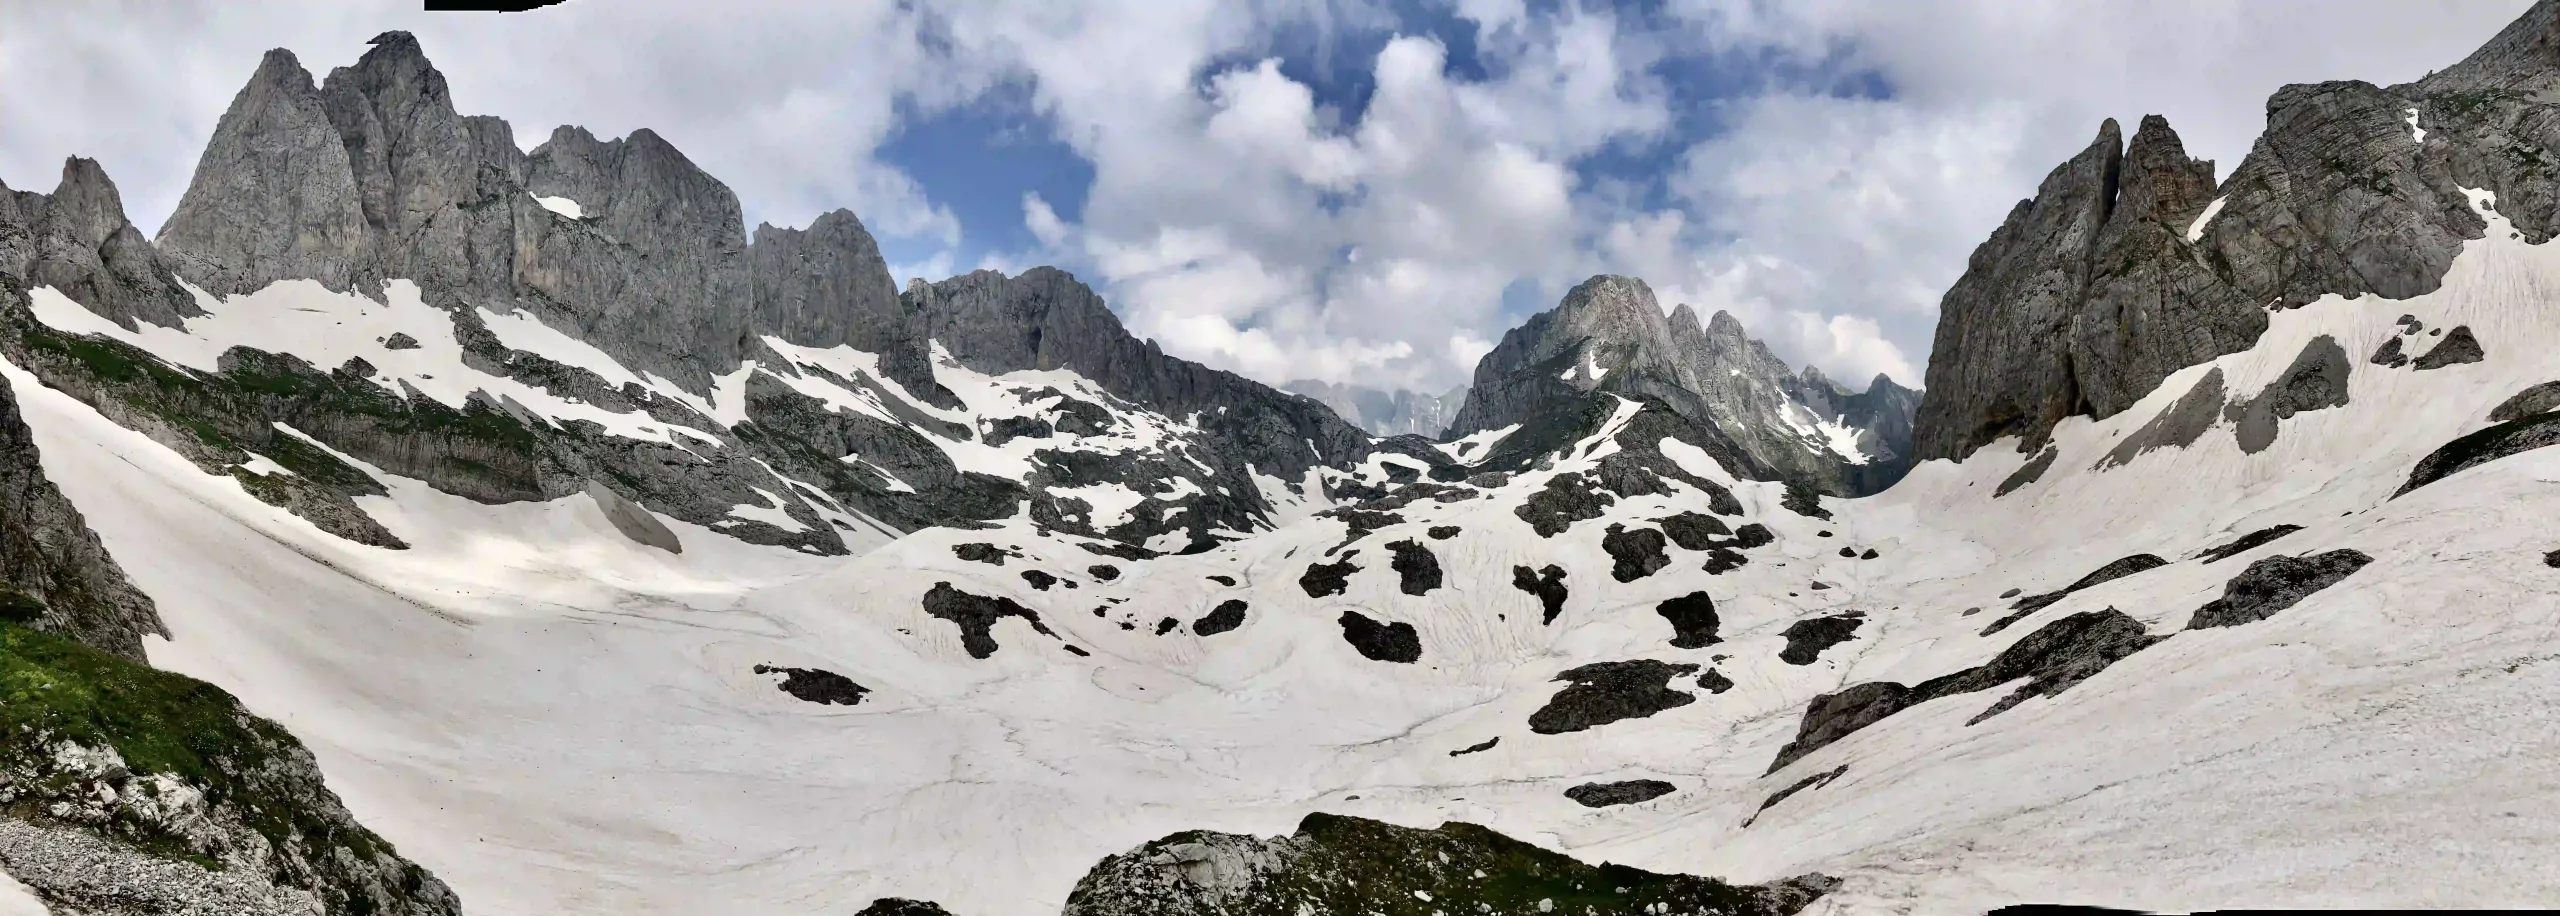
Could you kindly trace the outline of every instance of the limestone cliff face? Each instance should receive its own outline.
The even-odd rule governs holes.
[[[54,193],[15,192],[0,184],[0,273],[20,278],[29,286],[52,286],[83,302],[101,314],[132,329],[137,320],[170,326],[199,311],[157,249],[126,219],[119,192],[97,162],[80,157],[67,160]]]
[[[1234,374],[1164,354],[1154,340],[1141,341],[1129,334],[1097,294],[1066,271],[1040,266],[1010,278],[996,271],[979,271],[935,283],[913,282],[903,296],[909,309],[924,316],[927,338],[942,345],[956,362],[977,372],[998,373],[1029,369],[1072,369],[1116,396],[1178,418],[1196,415],[1198,424],[1221,441],[1225,457],[1287,480],[1297,479],[1310,467],[1348,462],[1368,447],[1372,438],[1318,403],[1282,392]]]
[[[2543,0],[2462,63],[2414,83],[2386,88],[2353,81],[2284,86],[2267,101],[2267,129],[2228,179],[2213,188],[2211,164],[2188,159],[2165,120],[2147,116],[2128,147],[2111,120],[2088,149],[2055,169],[1974,254],[1966,272],[1944,298],[1916,434],[1921,458],[1959,458],[2004,435],[2031,449],[2068,415],[2109,416],[2132,405],[2176,369],[2251,346],[2266,326],[2265,309],[2299,307],[2327,294],[2404,298],[2434,291],[2463,242],[2485,231],[2462,189],[2485,189],[2528,240],[2544,241],[2560,228],[2560,168],[2543,151],[2560,142],[2560,70],[2560,2]]]
[[[1793,481],[1819,491],[1842,495],[1870,493],[1890,485],[1908,466],[1907,422],[1872,415],[1859,429],[1874,429],[1872,448],[1844,449],[1822,426],[1841,426],[1851,394],[1814,373],[1801,378],[1728,313],[1719,312],[1704,324],[1686,304],[1666,315],[1648,286],[1633,277],[1598,276],[1574,288],[1554,310],[1534,316],[1512,331],[1477,366],[1474,383],[1447,433],[1454,437],[1576,410],[1595,391],[1655,402],[1730,444],[1745,476]],[[1891,414],[1900,401],[1880,396],[1866,414]]]

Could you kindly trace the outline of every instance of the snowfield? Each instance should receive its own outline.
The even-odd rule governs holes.
[[[2560,375],[2560,247],[2526,245],[2476,192],[2491,231],[2463,252],[2438,292],[2407,300],[2330,298],[2276,314],[2256,348],[2183,370],[2123,415],[2061,424],[2050,470],[2001,497],[1992,493],[2033,457],[2002,441],[1815,519],[1784,509],[1781,485],[1734,480],[1697,448],[1667,441],[1662,454],[1734,495],[1777,539],[1720,576],[1676,546],[1661,570],[1620,582],[1605,533],[1708,507],[1697,490],[1626,498],[1548,538],[1514,512],[1552,479],[1596,467],[1641,406],[1626,401],[1601,433],[1475,500],[1416,500],[1364,537],[1268,476],[1263,492],[1293,500],[1268,530],[1203,553],[1131,562],[1016,520],[995,528],[879,534],[842,559],[749,545],[669,518],[681,555],[626,540],[590,497],[489,507],[377,472],[391,493],[359,502],[414,550],[372,549],[332,537],[4,365],[55,479],[169,623],[151,661],[223,686],[306,741],[355,814],[486,914],[845,912],[887,895],[936,900],[961,916],[1054,912],[1095,861],[1181,829],[1284,834],[1308,811],[1330,811],[1425,827],[1465,819],[1583,858],[1756,882],[1819,870],[1847,881],[1812,913],[1956,913],[2033,900],[2145,908],[2520,905],[2560,898],[2560,873],[2545,863],[2560,821],[2560,574],[2542,556],[2560,545],[2560,450],[2525,452],[2393,498],[2415,463],[2517,391]],[[683,427],[602,413],[460,365],[449,319],[395,288],[387,306],[281,283],[174,331],[127,332],[42,289],[34,299],[46,324],[126,339],[194,369],[234,342],[286,347],[326,369],[355,354],[438,400],[500,390],[544,416],[596,419],[623,436],[670,437]],[[1912,684],[1980,664],[2054,619],[2114,607],[2167,638],[2068,688],[1969,726],[2007,687],[1922,702],[1768,773],[1813,697],[1872,680]],[[2218,411],[2201,437],[2098,470],[2103,458],[2217,370],[2233,401],[2257,396],[2322,335],[2349,354],[2348,404],[2283,417],[2271,445],[2250,454]],[[1175,451],[1194,425],[1123,406],[1070,372],[975,376],[945,362],[936,371],[967,406],[935,416],[969,424],[1042,411],[1041,387],[1107,406],[1118,423],[1091,449]],[[1541,735],[1527,726],[1575,666],[1633,658],[1698,666],[1669,684],[1695,701],[1585,730]],[[2181,633],[2191,615],[2256,560],[2344,548],[2374,562],[2262,622]],[[2074,593],[1987,637],[2010,589],[2049,593],[2119,558],[2148,552],[2171,563]],[[1013,601],[1038,617],[994,616],[983,659],[925,597],[940,589]],[[783,693],[758,664],[835,671],[873,691],[856,706],[820,705]],[[2486,360],[2423,370],[2366,361],[2390,337],[2422,354],[2461,325],[2480,338]],[[577,365],[604,357],[526,317],[481,316],[507,343]],[[1373,661],[1345,640],[1345,613],[1413,628],[1419,660]],[[1792,623],[1856,611],[1863,623],[1806,665],[1780,659]],[[1719,642],[1679,649],[1659,604],[1702,591],[1713,599]],[[1563,795],[1577,783],[1659,778],[1676,790],[1649,802],[1589,809]],[[939,441],[966,468],[1020,476],[1030,447]],[[836,409],[886,412],[876,397],[807,372],[783,378]],[[1560,566],[1569,596],[1551,625],[1513,569]],[[1431,552],[1442,584],[1413,595],[1389,545],[1409,540]],[[865,355],[770,342],[788,360],[852,379]],[[2195,554],[2278,523],[2303,529],[2218,563]],[[1337,595],[1301,581],[1311,564],[1354,566]],[[1213,607],[1246,601],[1240,628],[1199,635]],[[1127,511],[1143,494],[1083,492],[1097,515]],[[1774,793],[1836,769],[1837,775],[1762,808]],[[1480,434],[1460,460],[1479,459],[1505,431]],[[381,349],[396,329],[422,348]]]

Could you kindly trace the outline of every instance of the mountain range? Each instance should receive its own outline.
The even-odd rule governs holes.
[[[1063,270],[985,271],[900,288],[854,213],[747,231],[734,193],[647,129],[611,141],[565,126],[526,152],[502,119],[460,115],[423,47],[400,31],[318,80],[286,50],[269,52],[223,115],[173,216],[146,238],[97,162],[72,158],[52,192],[0,196],[0,912],[105,913],[1615,913],[1976,912],[2033,901],[2148,908],[2536,902],[2560,895],[2531,850],[2549,794],[2531,766],[2554,731],[2548,614],[2560,559],[2539,503],[2560,473],[2559,286],[2560,0],[2545,0],[2469,58],[2415,83],[2286,86],[2251,154],[2220,180],[2159,116],[2105,124],[1980,246],[1944,300],[1923,390],[1878,375],[1862,392],[1782,362],[1731,315],[1663,305],[1640,278],[1597,275],[1504,335],[1461,390],[1436,397],[1297,381],[1284,390],[1170,355],[1125,331],[1101,295]]]

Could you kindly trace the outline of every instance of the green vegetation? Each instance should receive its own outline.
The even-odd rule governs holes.
[[[1130,854],[1107,860],[1077,886],[1066,911],[1076,914],[1146,913],[1157,916],[1193,913],[1238,914],[1359,913],[1377,916],[1429,916],[1478,912],[1581,914],[1669,913],[1770,914],[1795,912],[1832,886],[1832,881],[1814,875],[1768,887],[1738,887],[1713,878],[1651,872],[1617,864],[1592,865],[1473,824],[1450,822],[1435,830],[1412,829],[1365,819],[1317,813],[1306,816],[1293,838],[1268,845],[1267,868],[1237,895],[1213,902],[1178,892],[1172,895],[1150,892],[1143,879],[1122,884],[1114,879],[1171,866],[1142,864],[1186,843],[1234,846],[1239,838],[1192,832],[1167,837]]]
[[[248,714],[231,695],[215,686],[99,651],[63,637],[13,624],[0,624],[0,736],[0,764],[11,770],[51,775],[8,807],[10,814],[41,823],[50,802],[81,789],[71,775],[53,771],[50,748],[60,742],[115,749],[135,775],[166,774],[202,792],[209,810],[226,811],[281,850],[343,847],[365,862],[391,851],[380,838],[344,819],[327,816],[318,808],[334,801],[319,784],[317,771],[282,759],[301,754],[298,742],[278,725]],[[108,830],[146,852],[218,868],[221,864],[159,826],[120,816]],[[36,601],[1,585],[0,608],[15,609]],[[311,876],[286,872],[280,879],[308,888]]]

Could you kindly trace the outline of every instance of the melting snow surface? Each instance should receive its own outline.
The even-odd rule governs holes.
[[[582,209],[578,203],[569,198],[557,196],[538,196],[534,198],[539,205],[552,212],[571,219],[582,219]]]
[[[49,916],[50,911],[35,895],[32,890],[5,873],[0,873],[0,916]]]
[[[206,374],[217,372],[219,356],[234,345],[297,356],[324,373],[358,356],[377,369],[372,381],[396,393],[408,386],[449,407],[460,409],[475,390],[510,400],[551,422],[583,419],[598,423],[609,435],[678,445],[678,438],[717,441],[701,431],[664,423],[641,411],[619,412],[558,396],[518,380],[492,375],[464,365],[450,316],[422,302],[416,285],[400,279],[387,284],[385,302],[376,302],[357,294],[332,292],[313,280],[286,280],[247,295],[219,298],[189,287],[204,315],[189,318],[181,330],[143,323],[132,332],[96,314],[48,286],[29,291],[35,318],[57,331],[104,336],[141,348],[174,366]],[[418,342],[416,348],[389,349],[384,341],[403,332]]]
[[[2467,243],[2436,291],[2402,300],[2328,298],[2273,314],[2257,346],[2174,374],[2141,402],[2108,419],[2069,418],[2052,432],[2060,457],[2039,481],[1993,500],[2013,461],[1926,462],[1884,495],[1826,502],[1830,522],[1786,512],[1778,483],[1735,483],[1741,516],[1778,534],[1742,568],[1709,577],[1690,554],[1650,577],[1614,584],[1601,531],[1704,507],[1694,490],[1627,497],[1548,539],[1514,513],[1556,475],[1589,468],[1612,445],[1595,440],[1481,498],[1415,502],[1362,543],[1344,594],[1307,597],[1296,579],[1343,538],[1339,520],[1302,520],[1194,555],[1121,562],[1111,583],[1081,575],[1097,557],[1018,518],[987,530],[924,529],[849,560],[753,546],[669,519],[686,550],[676,557],[624,540],[588,499],[486,506],[384,475],[388,495],[357,500],[414,550],[384,551],[335,539],[5,364],[46,468],[178,635],[148,642],[153,663],[219,684],[306,741],[352,812],[488,914],[850,912],[883,895],[933,899],[960,913],[1053,913],[1095,860],[1184,829],[1283,835],[1312,810],[1426,825],[1465,819],[1581,858],[1754,882],[1819,870],[1846,882],[1811,913],[1978,912],[2026,900],[2082,900],[2133,909],[2392,907],[2560,899],[2544,849],[2560,787],[2538,762],[2560,757],[2560,667],[2551,663],[2560,584],[2546,567],[2560,448],[2494,461],[2390,500],[2419,457],[2484,425],[2487,408],[2560,369],[2560,245],[2528,246],[2477,194],[2487,236]],[[2061,616],[2110,606],[2171,637],[2069,688],[1968,725],[2012,687],[1929,701],[1763,776],[1812,697],[1866,681],[1913,683],[1975,665]],[[2317,336],[2369,353],[2405,311],[2432,326],[2471,325],[2490,358],[2422,373],[2357,365],[2348,405],[2285,417],[2271,448],[2245,455],[2224,420],[2194,442],[2099,471],[2097,460],[2218,368],[2231,392],[2261,391]],[[1565,736],[1525,728],[1570,666],[1633,657],[1714,667],[1735,686],[1656,714]],[[2179,633],[2188,615],[2255,558],[2347,548],[2376,562],[2264,622]],[[917,599],[943,581],[1038,610],[1054,641],[1014,617],[993,624],[994,655],[976,659]],[[1993,637],[1979,635],[2001,590],[2045,591],[2134,552],[2178,562],[2069,596]],[[1349,650],[1334,619],[1350,610],[1416,628],[1421,664],[1372,663]],[[857,707],[817,707],[779,692],[756,664],[825,668],[875,690]],[[1671,648],[1657,603],[1703,588],[1715,594],[1722,642],[1697,650]],[[1869,621],[1812,666],[1778,661],[1791,623],[1855,608]],[[1680,790],[1648,804],[1586,810],[1561,796],[1566,786],[1656,774]],[[1411,537],[1436,552],[1451,587],[1404,596],[1379,544]],[[1509,582],[1515,565],[1564,567],[1572,595],[1552,625]],[[1193,620],[1230,595],[1252,601],[1244,626],[1206,639],[1157,619]],[[2268,547],[2208,566],[2194,552],[2279,522],[2307,527]],[[1846,763],[1843,776],[1760,811],[1774,791]],[[1018,549],[1002,568],[955,558],[970,541]],[[1025,568],[1082,580],[1077,591],[1030,589]],[[1696,473],[1713,462],[1665,445],[1665,455]],[[1872,546],[1877,560],[1840,559],[1840,546]]]
[[[760,487],[749,487],[759,496],[763,498],[764,504],[740,504],[731,508],[727,514],[731,517],[764,523],[789,532],[796,533],[807,531],[808,526],[790,516],[781,497]]]

